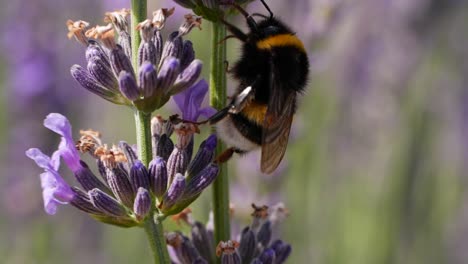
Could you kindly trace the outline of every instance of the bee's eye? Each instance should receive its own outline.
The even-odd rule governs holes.
[[[265,35],[270,36],[268,35],[273,35],[278,33],[278,28],[274,26],[269,26],[265,28],[264,31]]]

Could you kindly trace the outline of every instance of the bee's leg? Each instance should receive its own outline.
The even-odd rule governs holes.
[[[225,70],[226,73],[230,73],[231,71],[231,69],[229,67],[229,61],[225,60],[224,62]]]
[[[242,42],[246,42],[247,40],[247,35],[245,34],[239,29],[235,26],[226,21],[227,20],[221,19],[221,21],[232,34],[232,36],[242,41]]]
[[[169,118],[173,124],[177,124],[182,122],[186,123],[190,123],[198,125],[209,123],[211,125],[215,124],[220,121],[224,118],[230,113],[235,114],[239,113],[245,106],[252,93],[252,86],[249,86],[246,88],[233,99],[229,105],[222,109],[217,112],[206,120],[199,122],[190,121],[181,119],[178,115],[174,115]]]
[[[259,13],[254,13],[250,15],[253,16],[258,16],[266,19],[270,17],[267,16]]]
[[[240,93],[235,97],[230,105],[231,107],[229,111],[231,113],[236,114],[243,110],[243,109],[248,101],[250,101],[247,99],[251,98],[252,90],[252,86],[249,86],[246,88]]]
[[[245,18],[249,27],[251,28],[251,30],[255,31],[257,30],[257,26],[256,22],[251,15],[249,15],[247,11],[246,11],[239,5],[235,3],[226,3],[226,5],[230,5],[237,9]]]
[[[222,39],[217,43],[218,45],[223,43],[227,40],[231,38],[236,38],[236,36],[234,35],[228,35]]]
[[[198,122],[187,120],[185,120],[181,118],[180,119],[178,114],[177,114],[170,116],[169,121],[170,119],[171,123],[175,125],[181,123],[188,123],[198,125],[206,124],[207,123],[211,125],[212,125],[220,121],[229,114],[229,110],[233,107],[229,104],[228,106],[220,110],[206,120]]]
[[[214,163],[218,164],[227,162],[230,158],[231,159],[235,151],[235,148],[231,147],[232,148],[229,148],[224,151],[219,155],[215,158]]]

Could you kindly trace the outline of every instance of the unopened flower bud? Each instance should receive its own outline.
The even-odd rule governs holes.
[[[168,160],[171,154],[173,153],[174,149],[174,144],[170,138],[169,135],[165,134],[163,134],[159,139],[157,142],[157,144],[155,150],[155,156],[159,156],[163,158],[164,160]]]
[[[212,134],[204,141],[200,144],[198,151],[193,159],[190,163],[187,169],[187,179],[190,179],[191,177],[196,175],[210,163],[213,159],[214,153],[217,143],[217,138],[215,134]]]
[[[121,93],[127,98],[131,101],[134,101],[140,98],[140,94],[136,81],[131,73],[125,71],[121,71],[119,75],[119,85]]]
[[[115,93],[112,91],[107,89],[97,82],[91,74],[78,65],[73,65],[71,68],[71,75],[82,87],[106,100],[107,100],[116,104],[128,104],[128,101],[120,95]]]
[[[271,244],[270,248],[274,250],[275,252],[276,257],[275,259],[275,263],[282,263],[286,261],[286,260],[289,256],[292,250],[292,249],[290,245],[280,240],[276,240]]]
[[[120,141],[118,147],[119,145],[119,149],[122,150],[127,160],[127,163],[131,166],[135,165],[134,164],[137,160],[138,159],[136,154],[135,151],[132,146],[130,146],[127,142],[123,141]]]
[[[197,259],[201,256],[195,247],[188,237],[184,236],[182,236],[182,242],[178,250],[178,255],[184,263],[192,263]]]
[[[111,168],[107,169],[107,179],[109,186],[116,197],[120,201],[127,207],[132,208],[134,200],[134,192],[131,184],[128,178],[127,173],[123,169],[119,167],[114,167],[116,168]]]
[[[166,164],[163,158],[159,157],[157,157],[151,161],[149,165],[149,174],[151,181],[153,184],[153,191],[155,196],[159,199],[163,196],[167,189],[168,180],[167,173],[167,169]]]
[[[116,200],[107,194],[98,189],[94,189],[90,191],[89,190],[88,194],[90,197],[91,201],[95,207],[104,212],[110,215],[118,217],[125,216],[127,215],[125,210],[123,206]]]
[[[257,234],[257,239],[258,243],[262,245],[265,249],[267,247],[270,241],[272,235],[272,231],[271,222],[267,220],[260,228]]]
[[[177,173],[184,173],[187,167],[188,163],[188,159],[187,154],[184,150],[177,147],[175,147],[173,151],[169,157],[167,164],[168,170],[168,174],[169,184],[172,184],[173,179]]]
[[[157,85],[157,79],[158,74],[152,63],[148,62],[150,61],[144,61],[139,70],[139,80],[141,92],[142,93],[144,97],[150,97],[159,92],[162,94],[162,92],[155,90],[158,88]]]
[[[109,58],[108,56],[96,40],[90,40],[89,39],[87,48],[85,54],[86,60],[88,61],[94,58],[96,58],[103,62],[107,67],[111,67],[110,64]]]
[[[194,51],[192,42],[189,40],[185,40],[183,44],[183,49],[181,59],[181,70],[183,71],[195,58],[195,53]]]
[[[163,61],[160,61],[160,68],[162,68],[161,66],[164,64],[166,59],[171,57],[175,58],[179,58],[182,53],[183,49],[183,43],[182,38],[178,36],[180,34],[177,32],[172,32],[164,45],[161,57]]]
[[[160,208],[163,213],[168,211],[171,207],[175,205],[182,195],[185,189],[185,185],[186,185],[184,176],[182,174],[178,173],[179,174],[176,174],[174,179],[165,195],[163,197],[162,201],[162,205],[160,205]]]
[[[135,192],[141,187],[142,187],[147,190],[151,189],[150,188],[150,178],[149,173],[145,166],[138,159],[130,169],[130,180],[132,185]]]
[[[191,235],[192,233],[192,240],[194,245],[197,249],[200,254],[204,259],[209,260],[214,259],[215,253],[213,249],[215,245],[213,245],[209,235],[205,227],[202,223],[198,222],[195,222],[192,226]]]
[[[160,32],[161,31],[156,31],[154,36],[152,40],[153,44],[155,48],[155,53],[156,61],[154,64],[158,69],[160,64],[163,49],[164,45],[162,36]]]
[[[219,171],[219,167],[215,164],[212,163],[196,175],[194,176],[188,181],[186,190],[183,196],[183,200],[190,200],[195,198],[216,179]]]
[[[174,84],[171,88],[169,92],[169,94],[176,94],[181,92],[193,85],[197,80],[201,73],[202,67],[202,62],[199,60],[193,60],[178,76]]]
[[[151,209],[151,197],[148,191],[144,188],[140,187],[137,192],[134,203],[133,210],[139,221],[143,219],[147,216]]]
[[[77,180],[84,189],[86,191],[92,190],[92,189],[96,188],[100,189],[104,191],[109,191],[109,190],[93,173],[89,168],[86,163],[80,160],[80,168],[76,171],[74,173]]]
[[[111,50],[110,55],[110,60],[111,66],[114,71],[115,74],[118,75],[123,71],[130,73],[134,79],[135,80],[136,80],[134,70],[129,57],[126,55],[124,51],[120,45],[118,45],[113,49]]]
[[[203,257],[200,256],[191,263],[193,264],[208,264],[208,260],[207,262]]]
[[[107,62],[96,56],[95,55],[88,60],[87,68],[90,73],[100,84],[108,89],[113,91],[116,92],[118,91],[118,83],[112,70],[110,66],[105,63]]]
[[[243,229],[241,236],[239,249],[238,250],[242,260],[242,263],[250,263],[254,256],[256,249],[257,244],[256,240],[256,237],[253,231],[248,227],[247,227]]]
[[[73,198],[70,202],[70,204],[71,204],[77,208],[87,213],[95,215],[104,215],[105,213],[99,209],[94,206],[88,194],[80,189],[76,187],[72,187],[72,189],[75,194]]]
[[[170,90],[169,89],[174,83],[177,78],[177,77],[180,72],[180,65],[179,60],[174,57],[168,57],[164,62],[162,65],[157,78],[157,84],[158,90],[166,93]]]
[[[275,251],[272,249],[267,249],[263,251],[258,258],[261,262],[261,263],[266,264],[271,264],[276,263],[275,260]]]
[[[106,169],[107,171],[106,167],[105,167],[103,162],[99,159],[97,159],[96,162],[98,168],[99,174],[100,174],[102,179],[107,183],[105,184],[109,184],[107,182],[107,174]]]

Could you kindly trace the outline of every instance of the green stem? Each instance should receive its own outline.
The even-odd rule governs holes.
[[[154,210],[145,221],[143,226],[146,234],[152,251],[155,264],[166,264],[171,263],[168,253],[167,248],[162,221],[154,219]],[[137,140],[138,155],[142,163],[147,167],[152,158],[151,125],[151,113],[146,113],[136,110],[134,114],[135,119]],[[147,9],[147,4],[146,0],[131,0],[131,27],[132,49],[132,63],[136,73],[138,72],[137,58],[138,54],[138,50],[141,40],[139,33],[136,29],[137,24],[146,19]]]
[[[153,218],[151,215],[144,223],[144,228],[151,246],[152,251],[155,264],[162,264],[171,263],[168,253],[165,239],[164,234],[162,222]]]
[[[225,106],[226,102],[226,77],[225,73],[226,47],[224,43],[220,44],[221,40],[225,38],[226,34],[225,26],[219,23],[212,23],[212,47],[210,75],[210,105],[219,110]],[[226,241],[230,239],[229,199],[229,182],[226,164],[222,163],[220,166],[220,172],[217,178],[213,184],[213,201],[214,223],[214,232],[216,245],[220,241]],[[216,155],[219,155],[224,149],[223,143],[219,141],[216,150]]]
[[[138,151],[138,155],[142,163],[147,166],[152,159],[152,155],[151,126],[151,115],[137,110],[135,110],[134,114],[136,127],[137,141]]]
[[[141,40],[140,33],[136,30],[137,24],[147,19],[147,0],[131,0],[131,34],[132,44],[131,42],[132,48],[132,63],[137,74],[138,70],[137,59],[138,54],[138,50]]]
[[[158,220],[154,220],[153,214],[145,221],[144,226],[145,232],[147,235],[150,246],[152,250],[155,264],[162,264],[171,263],[168,255],[166,242],[163,229],[162,221]],[[150,122],[151,116],[152,115],[135,110],[135,116],[137,135],[138,155],[143,164],[148,165],[152,158]],[[151,207],[155,208],[154,205]]]

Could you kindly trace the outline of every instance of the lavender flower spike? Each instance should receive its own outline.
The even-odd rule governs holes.
[[[43,190],[44,209],[49,214],[53,216],[56,212],[58,204],[67,204],[74,198],[74,193],[71,188],[58,173],[60,154],[61,154],[59,150],[54,152],[51,158],[44,154],[38,148],[32,148],[26,151],[26,155],[30,158],[35,161],[37,165],[46,171],[40,175],[41,181],[41,186]]]

